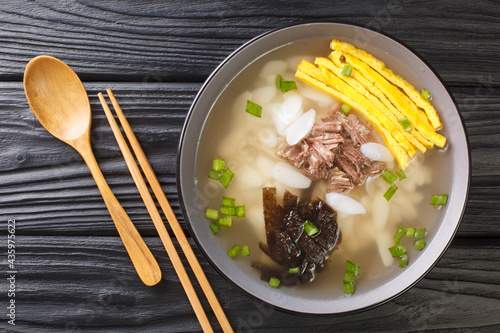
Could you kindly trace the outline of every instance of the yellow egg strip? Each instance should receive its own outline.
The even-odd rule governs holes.
[[[400,145],[388,130],[384,128],[384,127],[377,118],[372,115],[365,107],[340,91],[324,82],[324,78],[321,72],[321,70],[314,65],[306,61],[302,61],[297,70],[295,76],[298,79],[332,96],[342,102],[349,105],[363,115],[366,120],[370,122],[381,135],[389,149],[396,159],[400,168],[404,168],[408,162],[408,154]]]
[[[403,147],[408,153],[410,157],[413,157],[415,153],[413,146],[417,147],[423,154],[427,149],[410,133],[405,131],[398,119],[377,97],[372,94],[355,79],[356,73],[351,73],[351,76],[345,76],[340,74],[342,67],[338,66],[328,59],[319,57],[320,58],[316,58],[315,64],[321,67],[322,66],[326,67],[328,70],[369,100],[380,112],[388,118],[393,125],[391,129],[386,126],[386,128],[392,132],[394,131],[398,132],[393,134]],[[404,141],[399,140],[396,136],[404,136]]]
[[[389,131],[399,144],[404,149],[408,152],[409,156],[413,156],[415,152],[414,148],[412,146],[404,136],[385,114],[384,114],[364,96],[347,84],[345,83],[337,77],[325,67],[319,66],[321,73],[327,84],[341,91],[353,101],[355,101],[377,119],[385,129]]]
[[[369,66],[375,70],[390,82],[403,90],[416,105],[424,110],[430,122],[434,129],[441,128],[442,124],[436,111],[432,104],[425,100],[413,86],[405,80],[392,72],[392,70],[388,69],[383,62],[363,50],[355,48],[354,46],[348,43],[337,41],[339,40],[332,40],[330,46],[332,50],[339,50],[352,55],[369,65]]]
[[[396,119],[400,119],[405,117],[389,100],[386,95],[382,92],[360,72],[356,69],[353,69],[351,77],[358,82],[367,90],[382,102],[383,104],[388,110]],[[408,139],[413,145],[423,153],[426,151],[426,148],[433,149],[434,144],[430,142],[421,135],[418,128],[414,128],[412,133],[406,133],[410,136],[414,136],[414,139]],[[342,67],[344,64],[340,61],[340,57],[342,57],[342,51],[334,51],[329,55],[329,59],[338,67]]]
[[[378,73],[365,63],[350,54],[342,53],[347,63],[360,71],[369,81],[380,89],[398,109],[402,112],[412,125],[420,131],[423,136],[431,142],[442,148],[446,142],[446,138],[435,132],[434,128],[431,126],[425,113],[418,109],[416,105],[397,87],[393,85]]]

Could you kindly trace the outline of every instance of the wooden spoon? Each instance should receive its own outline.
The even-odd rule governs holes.
[[[27,65],[24,76],[24,89],[30,107],[39,121],[52,135],[71,146],[78,151],[88,166],[100,191],[121,238],[137,272],[143,282],[149,286],[157,284],[161,278],[161,271],[157,262],[130,219],[112,192],[105,180],[100,170],[93,154],[90,142],[91,110],[88,96],[84,87],[77,75],[64,62],[49,56],[38,56],[31,60]]]

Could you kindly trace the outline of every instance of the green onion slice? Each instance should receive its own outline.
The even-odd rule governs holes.
[[[355,273],[355,275],[360,275],[360,266],[348,260],[346,260],[346,267],[345,269],[346,271]]]
[[[393,184],[397,179],[398,181],[398,176],[397,176],[389,170],[387,168],[381,176],[388,184]]]
[[[222,205],[230,207],[235,207],[235,200],[234,198],[226,197],[224,195]]]
[[[312,221],[308,220],[306,220],[303,224],[304,231],[305,231],[308,236],[313,236],[319,233],[319,229],[318,228]]]
[[[224,159],[216,158],[214,159],[213,160],[213,170],[216,171],[224,171],[225,167],[225,161]]]
[[[241,252],[241,248],[237,245],[236,244],[226,253],[233,259]]]
[[[424,228],[416,228],[415,231],[414,235],[412,235],[416,238],[422,238],[424,237],[426,233],[426,229]]]
[[[249,256],[250,254],[250,247],[248,245],[244,245],[243,247],[242,245],[242,250],[241,252],[242,256]]]
[[[410,132],[412,129],[411,125],[408,119],[406,117],[404,118],[398,119],[399,122],[403,128],[405,132]]]
[[[400,242],[401,238],[405,235],[407,231],[406,230],[403,226],[404,225],[400,225],[397,230],[394,236],[395,242],[395,243],[397,246]]]
[[[440,205],[445,205],[447,202],[448,195],[447,194],[444,194],[440,195],[432,195],[430,204],[433,205],[439,206]]]
[[[400,181],[406,178],[406,176],[403,170],[400,170],[396,172],[396,175]]]
[[[353,283],[345,283],[344,281],[344,292],[348,294],[353,294],[354,292],[354,287]]]
[[[259,105],[250,101],[251,100],[247,100],[246,112],[255,116],[259,118],[261,118],[262,106]]]
[[[352,107],[347,104],[342,104],[342,107],[341,105],[340,109],[344,114],[348,115],[351,109],[351,108]]]
[[[384,196],[388,202],[390,200],[397,190],[399,188],[394,184],[392,184],[385,193]]]
[[[231,227],[232,223],[232,221],[231,217],[225,217],[223,218],[219,218],[219,226],[222,227],[227,227],[225,228]]]
[[[281,75],[277,75],[275,81],[276,86],[278,90],[279,90],[283,93],[285,93],[291,90],[296,90],[297,88],[295,81],[291,80],[285,80]]]
[[[398,261],[399,265],[399,267],[406,267],[408,264],[409,258],[407,254],[405,254],[400,256]]]
[[[269,282],[269,285],[272,287],[276,288],[279,287],[280,283],[280,280],[276,278],[272,277],[271,278]]]
[[[299,267],[295,267],[293,268],[289,268],[288,271],[289,274],[297,274],[301,271],[299,271]]]
[[[214,234],[214,235],[218,233],[220,231],[220,227],[218,226],[216,222],[213,222],[210,226],[210,228]]]
[[[221,171],[211,170],[209,174],[209,178],[216,180],[220,180],[221,177],[224,171]]]
[[[229,166],[223,173],[220,178],[219,180],[226,189],[234,176],[234,173],[230,170]]]
[[[341,73],[339,73],[343,76],[350,76],[353,70],[353,66],[347,65],[343,65],[342,70],[341,68]]]
[[[415,232],[415,228],[407,228],[406,231],[406,236],[413,237],[414,237]]]
[[[426,246],[426,242],[421,239],[419,239],[415,241],[413,245],[416,248],[420,251]]]
[[[355,279],[355,273],[351,272],[346,272],[344,278],[344,283],[353,283],[354,279]]]
[[[218,218],[218,211],[213,209],[207,208],[206,212],[205,214],[206,218],[213,220],[217,220]]]
[[[428,90],[424,89],[423,89],[421,93],[422,98],[423,98],[428,101],[432,99],[432,95]]]
[[[225,215],[234,216],[236,216],[236,211],[235,207],[233,207],[221,205],[220,208],[220,212]]]
[[[236,216],[239,217],[245,217],[245,205],[239,205],[241,206],[236,206],[235,208],[236,212]]]
[[[403,244],[399,244],[389,248],[390,254],[391,252],[392,257],[399,257],[405,254],[407,254],[407,251],[404,245]]]

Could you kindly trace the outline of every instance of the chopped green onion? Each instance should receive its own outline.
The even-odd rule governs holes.
[[[304,230],[308,236],[313,236],[319,233],[319,230],[317,226],[311,221],[310,220],[306,220],[303,224],[303,226]]]
[[[415,230],[414,237],[417,238],[422,238],[424,237],[426,233],[426,229],[424,228],[416,228]]]
[[[405,255],[401,255],[398,261],[399,265],[399,267],[406,267],[408,264],[409,258],[407,254],[403,254]]]
[[[226,197],[224,195],[222,205],[231,207],[235,207],[235,200],[234,198]]]
[[[209,174],[209,178],[216,180],[220,180],[221,177],[224,171],[219,171],[211,170]]]
[[[225,215],[234,216],[236,216],[236,212],[235,207],[231,207],[222,205],[220,207],[220,212]]]
[[[234,176],[234,173],[230,170],[229,166],[223,173],[220,178],[219,180],[224,187],[227,188],[227,187],[231,181]]]
[[[354,292],[354,286],[352,282],[350,283],[348,283],[344,282],[344,292],[349,294],[353,294]]]
[[[346,271],[355,273],[355,275],[360,275],[360,266],[348,260],[346,260],[346,267],[345,269]]]
[[[397,190],[399,188],[394,184],[392,184],[385,193],[384,196],[388,202],[390,200]]]
[[[348,260],[346,260],[346,272],[343,280],[345,293],[351,294],[354,293],[354,284],[355,276],[360,275],[360,266]]]
[[[350,76],[353,70],[353,66],[347,65],[343,65],[342,70],[341,68],[341,73],[339,73],[343,76]]]
[[[402,237],[406,234],[406,229],[402,226],[404,225],[400,225],[397,230],[394,236],[396,246],[397,245],[399,244]]]
[[[225,217],[223,218],[219,218],[219,226],[222,227],[227,227],[225,228],[231,227],[232,223],[232,221],[231,217]]]
[[[255,116],[259,118],[261,118],[262,106],[259,105],[250,101],[251,100],[247,100],[246,112]]]
[[[406,176],[403,170],[400,170],[396,172],[396,175],[400,181],[406,178]]]
[[[422,98],[423,98],[428,101],[431,100],[432,96],[430,92],[425,89],[423,89],[421,93]]]
[[[405,132],[410,132],[412,129],[411,125],[408,119],[405,117],[406,118],[402,118],[398,119],[399,122],[403,128]]]
[[[407,228],[406,231],[406,236],[413,237],[414,237],[415,232],[415,228]]]
[[[386,169],[382,174],[381,177],[389,184],[393,184],[398,178],[395,174],[390,171],[391,170]]]
[[[227,253],[230,257],[234,259],[236,256],[237,255],[241,252],[241,248],[239,247],[235,244]]]
[[[239,217],[245,217],[245,205],[239,205],[241,206],[236,206],[235,208],[236,212],[236,216]]]
[[[344,279],[344,283],[353,283],[354,280],[356,275],[352,272],[347,271],[345,274]]]
[[[225,167],[225,161],[224,159],[216,158],[214,159],[213,160],[213,170],[216,171],[224,171]]]
[[[205,214],[206,218],[213,220],[217,220],[218,218],[218,212],[219,211],[208,208],[207,209]]]
[[[391,252],[392,257],[398,257],[402,255],[407,254],[407,251],[404,245],[403,244],[399,244],[389,248],[390,254]]]
[[[342,104],[342,107],[341,105],[340,109],[344,114],[348,115],[351,109],[351,108],[352,107],[347,104]]]
[[[220,227],[218,226],[216,222],[213,222],[210,226],[210,228],[214,234],[214,235],[218,233],[220,231]]]
[[[280,283],[280,280],[276,278],[272,277],[271,278],[269,282],[269,285],[272,287],[276,288],[279,287]]]
[[[288,91],[297,89],[297,87],[295,81],[292,80],[288,81],[284,79],[281,75],[277,75],[275,81],[275,82],[277,89],[284,93],[288,92]]]
[[[419,239],[415,241],[413,245],[416,248],[420,251],[426,246],[426,242],[421,239]]]
[[[241,252],[242,256],[249,256],[250,254],[250,247],[248,245],[244,245],[243,247],[242,245],[242,250]]]
[[[432,195],[430,204],[433,205],[437,205],[435,206],[441,205],[445,205],[447,202],[448,195],[447,194],[443,194],[441,195]]]
[[[295,267],[293,268],[289,268],[288,271],[289,274],[298,274],[299,272],[299,267]]]

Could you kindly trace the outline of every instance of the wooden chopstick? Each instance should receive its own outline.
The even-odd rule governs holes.
[[[190,245],[164,193],[158,180],[126,118],[111,90],[107,88],[107,93],[117,114],[122,127],[145,175],[184,253],[224,332],[233,332],[233,330]],[[189,299],[202,328],[206,332],[212,332],[211,327],[191,283],[176,251],[164,224],[132,154],[102,94],[98,95],[114,134],[117,140],[128,167],[150,214],[156,228]]]

